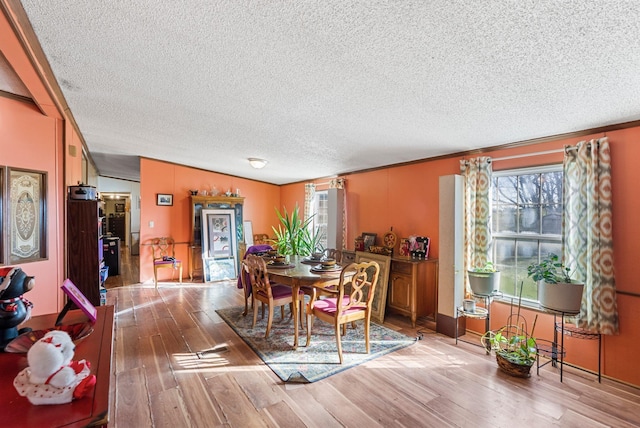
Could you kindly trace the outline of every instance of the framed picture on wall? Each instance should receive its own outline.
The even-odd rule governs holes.
[[[173,195],[171,194],[157,194],[157,205],[160,206],[172,206],[173,204]]]
[[[14,264],[30,262],[46,258],[46,173],[37,171],[24,170],[16,168],[8,168],[7,195],[7,209],[9,230],[8,241],[9,263]]]

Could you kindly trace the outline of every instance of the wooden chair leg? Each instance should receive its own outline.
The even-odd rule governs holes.
[[[274,315],[274,309],[272,305],[269,305],[268,314],[267,328],[266,329],[265,338],[268,338],[269,336],[272,325],[272,323]]]
[[[307,340],[305,346],[309,346],[311,338],[311,332],[314,319],[313,314],[309,313],[307,313],[306,320],[307,336]]]
[[[158,288],[157,273],[157,269],[158,268],[154,267],[154,282],[156,290]]]
[[[255,299],[252,299],[253,309],[253,319],[252,328],[256,328],[255,327],[257,321],[258,309],[258,305],[255,304]]]
[[[370,323],[365,320],[364,327],[365,343],[366,353],[369,354],[370,352],[370,348],[369,331]]]
[[[244,293],[245,307],[244,311],[242,315],[245,316],[248,314],[248,302],[250,297],[251,297],[249,293],[249,289],[248,287],[244,287]]]
[[[179,265],[179,282],[182,283],[183,281],[183,267],[181,262]]]
[[[339,358],[340,364],[344,363],[343,362],[343,359],[341,341],[341,329],[340,324],[336,323],[335,328],[336,341]]]

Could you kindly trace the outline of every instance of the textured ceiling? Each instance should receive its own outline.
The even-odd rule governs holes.
[[[344,0],[302,1],[259,0],[255,1],[21,0],[73,114],[102,175],[119,176],[118,162],[107,162],[108,155],[143,156],[274,183],[281,184],[640,119],[640,9],[636,0],[621,1],[593,0],[414,1]],[[266,158],[269,162],[263,170],[253,170],[245,160],[250,157]]]

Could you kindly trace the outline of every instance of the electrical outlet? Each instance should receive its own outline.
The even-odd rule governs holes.
[[[149,221],[149,228],[154,228],[154,221]]]

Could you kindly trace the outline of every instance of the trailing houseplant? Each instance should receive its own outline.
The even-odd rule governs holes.
[[[516,314],[512,314],[508,317],[506,325],[499,329],[494,331],[488,331],[481,337],[481,341],[485,348],[495,352],[498,365],[501,369],[511,375],[519,377],[529,377],[531,368],[535,362],[537,357],[537,347],[536,340],[534,336],[535,327],[537,320],[537,314],[531,330],[532,331],[528,332],[526,321],[522,315],[520,315],[521,303],[522,284],[521,284],[517,310]]]
[[[321,244],[321,235],[318,228],[314,234],[310,230],[309,226],[312,220],[313,216],[303,219],[300,215],[297,203],[293,211],[290,214],[285,207],[282,213],[276,207],[276,212],[278,216],[280,223],[277,228],[272,226],[276,238],[271,241],[277,249],[280,254],[287,255],[294,255],[307,256],[314,252],[320,252],[324,250]]]
[[[583,291],[584,287],[584,283],[572,279],[570,274],[571,270],[560,259],[558,255],[550,253],[538,263],[532,263],[527,267],[528,276],[538,283],[538,301],[543,308],[549,309],[554,311],[570,313],[576,313],[580,311]]]
[[[470,286],[474,295],[485,296],[491,295],[493,291],[499,289],[500,279],[500,271],[497,271],[493,263],[489,261],[483,266],[473,268],[467,271],[469,279]]]

